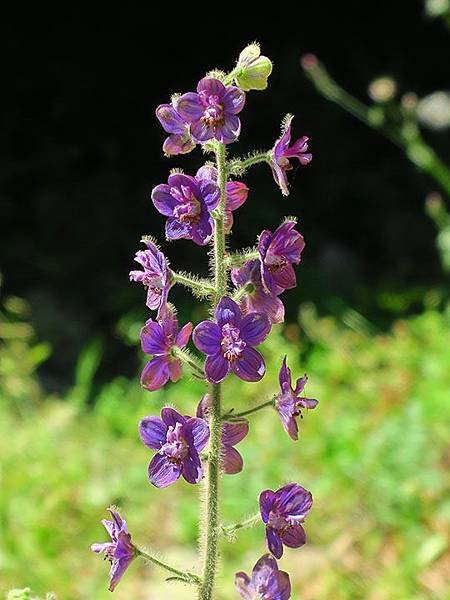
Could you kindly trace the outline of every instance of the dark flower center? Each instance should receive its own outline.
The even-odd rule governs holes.
[[[269,514],[269,518],[267,524],[269,526],[276,531],[281,532],[288,527],[289,527],[289,523],[287,522],[285,517],[280,515],[275,511],[271,511]]]
[[[274,273],[288,264],[288,262],[284,257],[280,256],[274,256],[272,255],[265,258],[265,265],[270,273]]]
[[[232,361],[239,357],[246,346],[246,344],[240,337],[240,329],[228,323],[223,325],[221,331],[222,335],[221,346],[222,353],[225,359]]]
[[[160,295],[164,286],[163,281],[161,276],[146,274],[143,280],[143,285],[147,288],[151,289],[155,293]]]
[[[181,222],[187,222],[190,224],[195,224],[199,222],[201,213],[201,204],[190,187],[186,186],[180,186],[179,188],[175,187],[171,188],[170,193],[179,203],[173,210],[174,217]]]
[[[204,107],[204,112],[201,121],[209,127],[215,127],[223,122],[224,118],[224,114],[223,107],[219,101],[219,96],[215,95],[208,95],[205,91],[199,93],[200,100]]]
[[[178,463],[188,456],[189,449],[189,445],[182,433],[182,423],[176,423],[175,427],[169,426],[166,436],[166,443],[161,448],[159,452],[167,457],[169,461]]]

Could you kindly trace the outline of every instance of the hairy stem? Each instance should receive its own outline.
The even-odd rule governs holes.
[[[233,253],[227,255],[225,260],[226,264],[229,268],[235,267],[239,267],[243,265],[248,261],[258,259],[260,255],[257,249],[251,249]]]
[[[275,396],[273,398],[263,403],[245,411],[238,413],[228,413],[223,416],[221,420],[230,420],[239,419],[249,415],[265,408],[269,406],[274,406]]]
[[[194,277],[190,276],[186,274],[172,271],[172,275],[174,282],[185,286],[191,289],[194,294],[200,296],[206,296],[210,295],[214,293],[215,289],[211,282],[206,279],[201,279]]]
[[[244,173],[248,168],[254,165],[265,162],[270,164],[271,158],[271,151],[266,151],[251,155],[246,158],[238,158],[230,161],[229,168],[229,175],[240,175]]]
[[[208,453],[208,463],[206,479],[206,508],[200,530],[202,546],[203,572],[202,582],[199,587],[199,600],[212,600],[218,559],[218,548],[220,536],[220,513],[219,490],[221,443],[221,384],[211,384],[209,392],[211,396],[212,402],[210,417],[210,437]],[[215,288],[214,307],[227,290],[227,271],[225,263],[225,240],[224,221],[225,191],[227,175],[226,168],[226,149],[224,144],[216,143],[216,162],[218,174],[218,184],[221,192],[221,196],[215,219],[213,259]]]
[[[444,163],[430,146],[426,143],[417,127],[411,123],[413,127],[413,136],[405,132],[412,128],[407,128],[387,123],[383,120],[377,122],[372,119],[370,108],[349,93],[333,80],[322,64],[318,62],[307,68],[306,73],[320,93],[329,100],[335,103],[371,128],[381,131],[388,139],[402,149],[411,161],[435,180],[450,197],[450,168]]]
[[[193,573],[186,571],[182,571],[175,568],[167,564],[156,558],[146,551],[140,549],[136,549],[137,555],[163,569],[181,579],[185,582],[195,584],[200,584],[201,580],[198,576]]]
[[[233,538],[238,530],[246,528],[251,527],[260,522],[261,518],[260,513],[257,513],[237,523],[229,525],[222,525],[222,532],[226,537]]]
[[[173,351],[173,355],[177,358],[189,368],[193,376],[200,379],[204,379],[204,370],[203,366],[197,358],[192,355],[189,351],[174,347]]]

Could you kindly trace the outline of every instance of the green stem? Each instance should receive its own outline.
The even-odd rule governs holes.
[[[186,287],[190,288],[192,292],[196,295],[203,296],[207,296],[214,293],[215,289],[211,282],[206,279],[200,279],[181,273],[172,271],[173,281]]]
[[[433,149],[425,141],[416,125],[411,123],[409,128],[386,123],[384,119],[378,122],[371,118],[371,111],[369,107],[350,94],[332,79],[322,64],[318,63],[305,71],[318,91],[325,97],[339,106],[370,127],[382,132],[389,140],[402,149],[414,164],[433,178],[442,188],[450,198],[450,169],[439,157]],[[407,133],[413,124],[413,136]]]
[[[238,158],[230,161],[228,168],[230,175],[240,175],[244,172],[250,167],[257,164],[265,162],[266,163],[270,163],[271,159],[271,151],[267,151],[265,152],[257,153],[248,157],[244,159],[240,159]]]
[[[227,255],[225,260],[227,267],[239,267],[248,261],[256,259],[260,257],[259,251],[255,249],[247,250],[235,253],[229,254]]]
[[[265,408],[269,406],[274,406],[275,400],[275,395],[273,398],[255,407],[245,411],[238,413],[230,413],[223,415],[222,420],[233,420],[242,418],[254,413]]]
[[[253,284],[247,284],[237,289],[237,291],[233,294],[232,299],[236,302],[237,302],[245,295],[254,291],[255,287]]]
[[[141,549],[136,548],[137,555],[165,570],[174,575],[178,577],[187,583],[190,583],[199,585],[202,579],[193,573],[186,571],[182,571],[175,568],[167,564],[156,558],[147,552]]]
[[[222,531],[223,535],[227,536],[232,538],[237,531],[244,528],[251,527],[258,523],[261,518],[260,513],[257,513],[240,522],[230,525],[222,526]]]
[[[208,464],[206,478],[206,508],[201,526],[201,540],[203,564],[203,576],[198,595],[199,600],[212,600],[218,559],[218,550],[220,535],[220,514],[219,489],[222,423],[221,418],[221,384],[210,384],[210,392],[212,402],[209,425],[210,425],[210,436],[208,454]],[[226,149],[224,144],[216,143],[216,162],[218,174],[218,184],[221,192],[221,196],[215,219],[213,261],[215,284],[215,291],[214,306],[216,306],[219,300],[227,292],[227,271],[225,263],[225,244],[224,215],[227,173],[226,168]]]
[[[191,371],[194,376],[200,379],[204,379],[204,369],[200,363],[189,351],[174,347],[173,350],[173,355],[184,363]]]
[[[240,71],[240,67],[236,67],[226,75],[222,82],[224,85],[228,85],[232,84],[235,77],[239,72]]]

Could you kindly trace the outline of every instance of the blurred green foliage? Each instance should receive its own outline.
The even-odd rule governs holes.
[[[277,369],[285,352],[295,373],[309,372],[308,395],[321,399],[317,410],[304,416],[297,445],[286,436],[275,413],[257,413],[252,420],[250,434],[239,446],[246,462],[243,475],[223,477],[223,522],[231,523],[256,512],[258,492],[295,479],[313,492],[316,501],[307,523],[309,542],[301,551],[287,551],[280,564],[291,573],[295,597],[304,600],[343,599],[414,600],[447,598],[447,577],[450,561],[448,534],[450,515],[448,464],[450,364],[450,319],[448,311],[426,310],[421,315],[396,321],[389,332],[380,334],[362,316],[350,309],[340,319],[318,316],[313,305],[303,305],[297,322],[277,331],[263,348],[269,372],[260,384],[244,385],[234,377],[227,380],[225,404],[242,410],[268,397],[277,389]],[[202,382],[186,380],[153,394],[142,391],[137,380],[117,377],[96,392],[95,402],[88,402],[103,350],[102,341],[94,340],[84,349],[75,368],[75,381],[66,398],[44,397],[35,374],[36,364],[45,357],[44,346],[35,343],[31,332],[10,299],[2,317],[0,400],[0,591],[27,584],[40,597],[52,589],[60,599],[110,598],[107,588],[108,565],[88,550],[90,543],[107,539],[99,522],[111,502],[120,505],[137,543],[151,548],[181,568],[195,568],[199,487],[179,482],[162,492],[148,485],[145,471],[151,455],[137,438],[137,420],[167,404],[192,414],[203,391]],[[237,569],[250,570],[265,548],[262,525],[238,532],[236,542],[223,541],[222,552],[221,599],[234,599],[233,574]],[[165,584],[163,573],[135,561],[114,597],[151,600],[191,598],[193,591],[178,584]],[[134,338],[136,325],[131,319],[122,321],[122,330]]]

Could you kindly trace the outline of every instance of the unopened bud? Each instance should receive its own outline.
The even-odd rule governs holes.
[[[391,100],[395,95],[397,90],[396,82],[392,78],[388,77],[380,77],[371,82],[369,86],[368,92],[370,97],[376,102],[387,102]]]
[[[437,91],[419,100],[417,110],[418,118],[422,124],[432,129],[439,130],[450,127],[450,93],[442,91]]]
[[[240,54],[237,65],[237,73],[235,77],[236,81],[243,91],[258,90],[263,90],[267,88],[268,84],[268,78],[271,74],[273,65],[270,59],[260,54],[260,48],[258,44],[254,43],[247,46]]]

